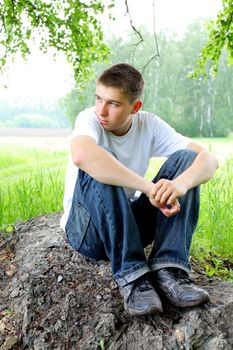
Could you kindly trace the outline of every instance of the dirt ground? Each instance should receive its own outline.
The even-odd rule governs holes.
[[[5,350],[33,349],[38,350],[111,350],[180,350],[198,349],[205,350],[231,350],[233,346],[233,284],[216,279],[211,279],[207,277],[197,261],[192,260],[193,276],[198,284],[207,289],[211,297],[211,302],[207,305],[189,309],[177,309],[163,299],[164,312],[158,315],[150,316],[132,317],[124,311],[122,300],[117,286],[112,278],[109,262],[95,262],[84,258],[70,248],[66,241],[65,235],[59,227],[60,213],[58,213],[27,221],[16,226],[16,231],[8,240],[1,234],[0,252],[0,349]]]

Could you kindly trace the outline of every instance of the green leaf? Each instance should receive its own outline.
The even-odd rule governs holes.
[[[51,46],[58,52],[64,52],[74,71],[74,76],[78,85],[93,74],[90,67],[93,62],[107,59],[110,52],[106,45],[104,44],[99,15],[104,12],[105,8],[102,0],[91,0],[87,4],[80,0],[75,1],[65,0],[62,1],[58,0],[39,0],[34,2],[27,0],[16,1],[2,0],[0,8],[1,47],[3,47],[3,51],[0,56],[5,58],[0,60],[0,69],[4,66],[10,57],[14,57],[17,52],[21,53],[22,57],[26,59],[27,55],[30,54],[29,45],[29,40],[36,42],[41,50],[45,53]]]

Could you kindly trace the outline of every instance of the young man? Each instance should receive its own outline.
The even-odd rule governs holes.
[[[174,305],[180,307],[194,306],[209,301],[208,293],[194,284],[188,277],[191,267],[189,261],[189,250],[193,233],[197,224],[199,207],[199,184],[209,181],[218,165],[216,158],[200,146],[181,135],[155,115],[140,110],[142,106],[141,96],[144,88],[144,81],[140,72],[130,65],[124,63],[115,65],[104,71],[97,81],[95,107],[87,109],[77,116],[71,142],[71,156],[67,171],[64,204],[65,211],[60,224],[65,231],[72,247],[84,256],[98,260],[110,259],[113,275],[123,297],[125,310],[134,315],[162,312],[162,305],[159,295],[163,295]],[[144,178],[151,157],[164,156],[168,158],[154,179],[150,181]],[[153,248],[147,261],[144,253],[144,247],[153,242]],[[135,197],[136,190],[141,192],[139,198]]]

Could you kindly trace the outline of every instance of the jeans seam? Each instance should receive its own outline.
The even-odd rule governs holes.
[[[100,202],[108,220],[108,222],[112,231],[115,235],[117,238],[117,229],[114,224],[113,226],[112,220],[112,218],[110,214],[110,213],[106,207],[104,201],[102,201],[98,188],[97,183],[94,183],[94,188],[98,197],[99,201]],[[118,239],[117,242],[117,247],[120,252],[122,252],[122,245],[120,241]],[[119,259],[118,260],[119,262]]]

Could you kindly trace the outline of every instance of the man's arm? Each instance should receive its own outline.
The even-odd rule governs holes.
[[[216,157],[201,146],[194,142],[191,142],[186,148],[196,152],[197,156],[191,166],[184,172],[180,175],[178,181],[180,182],[182,181],[186,183],[187,190],[188,190],[208,181],[213,175],[215,171],[218,167],[218,161]]]
[[[149,195],[150,200],[152,204],[156,206],[161,205],[173,205],[178,199],[180,197],[184,196],[188,190],[208,181],[213,175],[218,166],[218,162],[215,156],[214,156],[203,148],[203,147],[192,141],[186,148],[196,152],[197,156],[191,166],[175,179],[171,180],[162,179],[155,184],[152,190]],[[169,209],[165,209],[164,213],[166,216],[170,216]],[[173,213],[174,216],[174,210]]]
[[[92,177],[98,181],[102,183],[119,186],[131,188],[142,192],[148,195],[152,189],[153,183],[141,176],[132,171],[119,162],[115,157],[104,149],[97,145],[95,141],[92,137],[88,136],[77,136],[72,139],[71,144],[71,153],[72,159],[74,164],[87,173]]]

